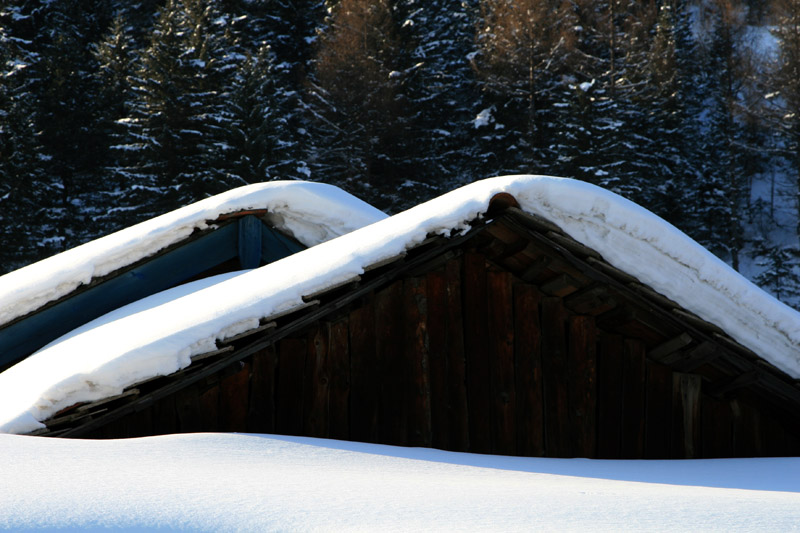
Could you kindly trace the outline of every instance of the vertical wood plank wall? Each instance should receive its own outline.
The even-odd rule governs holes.
[[[346,311],[260,352],[231,369],[99,430],[94,437],[118,437],[190,431],[238,431],[287,434],[475,452],[532,456],[614,458],[685,458],[799,454],[800,439],[784,430],[753,402],[715,398],[704,394],[700,376],[679,373],[647,359],[643,342],[601,330],[592,316],[569,312],[560,296],[550,296],[493,265],[476,251],[468,251],[429,273],[396,281]]]

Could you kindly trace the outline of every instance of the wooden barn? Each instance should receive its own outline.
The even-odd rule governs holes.
[[[471,452],[531,456],[607,458],[699,458],[800,455],[800,388],[798,380],[776,366],[767,353],[759,353],[737,341],[733,332],[703,318],[606,260],[602,254],[573,238],[552,221],[522,208],[514,191],[494,193],[483,211],[451,232],[436,231],[392,256],[364,264],[360,273],[303,295],[301,303],[260,318],[259,326],[217,342],[214,350],[193,356],[191,364],[177,372],[133,384],[114,396],[68,406],[49,418],[32,434],[68,437],[113,438],[200,431],[277,433]],[[306,251],[291,257],[300,262]]]

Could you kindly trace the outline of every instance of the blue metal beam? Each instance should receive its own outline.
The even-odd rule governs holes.
[[[305,249],[303,245],[266,225],[262,228],[261,237],[261,259],[264,265],[276,261]]]
[[[238,219],[238,253],[241,269],[248,269],[259,268],[261,261],[262,249],[262,229],[264,225],[259,219],[252,215],[248,215]]]

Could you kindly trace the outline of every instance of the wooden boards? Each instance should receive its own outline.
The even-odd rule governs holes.
[[[542,288],[495,264],[477,248],[442,259],[428,270],[392,280],[344,308],[215,375],[104,431],[104,436],[181,431],[243,431],[299,435],[483,453],[559,457],[636,458],[720,457],[769,453],[773,435],[781,450],[797,452],[797,439],[783,430],[749,400],[712,396],[699,374],[677,371],[654,357],[686,341],[667,339],[652,345],[617,328],[603,329],[608,319],[600,291],[562,295]]]

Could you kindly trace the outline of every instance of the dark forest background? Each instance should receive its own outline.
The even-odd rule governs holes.
[[[231,187],[273,179],[304,179],[334,183],[391,214],[477,179],[506,173],[534,173],[567,176],[601,185],[637,202],[670,221],[748,277],[791,305],[800,302],[798,187],[800,180],[800,0],[141,0],[0,0],[0,274]]]

